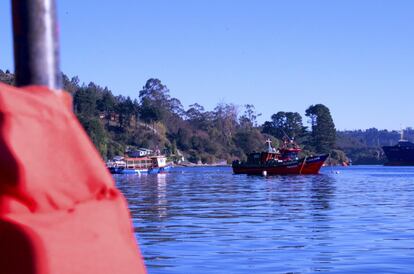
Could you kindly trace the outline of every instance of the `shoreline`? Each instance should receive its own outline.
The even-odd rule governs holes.
[[[231,165],[229,164],[223,165],[225,164],[198,164],[190,163],[186,163],[184,164],[175,164],[172,166],[177,167],[231,167]]]

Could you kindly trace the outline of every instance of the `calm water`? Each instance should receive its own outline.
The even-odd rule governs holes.
[[[371,167],[325,168],[319,176],[280,176],[264,178],[256,176],[232,175],[230,168],[176,168],[168,175],[116,176],[117,184],[128,200],[137,237],[150,274],[177,273],[310,273],[318,272],[343,273],[414,273],[414,168],[386,167]]]

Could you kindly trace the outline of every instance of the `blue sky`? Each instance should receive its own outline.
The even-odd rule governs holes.
[[[103,1],[58,0],[61,37],[61,69],[70,76],[78,75],[83,82],[93,81],[103,86],[107,86],[116,94],[122,94],[137,98],[138,92],[148,78],[156,77],[169,87],[172,96],[179,98],[185,107],[197,101],[210,110],[219,102],[234,103],[238,105],[253,104],[263,115],[260,119],[261,123],[278,111],[296,111],[303,114],[310,104],[323,103],[329,107],[338,129],[363,129],[372,127],[392,129],[414,125],[414,1],[348,0],[337,1],[321,0],[284,1],[246,0],[201,0]],[[13,69],[10,8],[10,1],[0,1],[0,69]]]

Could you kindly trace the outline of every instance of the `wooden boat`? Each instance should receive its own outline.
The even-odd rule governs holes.
[[[294,174],[298,175],[307,174],[318,174],[320,169],[327,158],[329,154],[324,154],[304,157],[299,159],[298,155],[301,150],[299,146],[292,141],[285,142],[283,146],[277,150],[271,146],[271,141],[267,140],[266,142],[268,146],[266,151],[262,152],[254,152],[249,154],[247,161],[233,161],[232,166],[234,174],[266,175],[283,175]]]

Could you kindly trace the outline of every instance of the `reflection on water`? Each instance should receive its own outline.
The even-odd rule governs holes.
[[[161,220],[161,218],[165,218],[167,214],[167,210],[166,205],[167,205],[166,192],[166,174],[159,174],[156,176],[157,180],[157,204],[158,216]]]
[[[392,169],[382,167],[366,168],[341,169],[339,175],[323,169],[322,174],[313,176],[281,176],[269,177],[232,175],[229,168],[200,168],[174,169],[172,173],[153,175],[131,176],[115,176],[117,184],[128,200],[136,233],[150,274],[163,273],[301,273],[324,272],[347,273],[351,272],[364,273],[411,273],[414,242],[414,168]]]

